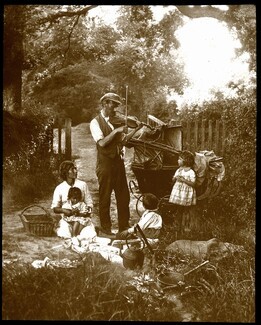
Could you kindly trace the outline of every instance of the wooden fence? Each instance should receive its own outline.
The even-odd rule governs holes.
[[[52,152],[53,152],[59,155],[64,155],[65,160],[66,159],[71,160],[72,153],[71,142],[71,119],[69,118],[59,118],[54,121],[54,122],[52,126],[53,130]]]
[[[226,134],[226,126],[224,120],[214,120],[216,121],[202,119],[204,120],[197,120],[189,122],[181,122],[177,120],[172,120],[170,124],[174,126],[181,125],[182,127],[182,149],[193,151],[191,152],[206,150],[212,150],[218,155],[222,155],[224,154]],[[166,124],[152,115],[148,115],[147,123],[153,127],[157,126],[166,125]]]
[[[182,122],[183,138],[183,148],[191,151],[212,150],[218,155],[223,155],[225,150],[226,130],[226,126],[224,120],[214,120],[216,121],[208,120],[196,120],[192,122]]]
[[[194,120],[196,121],[186,122],[172,121],[170,125],[182,125],[182,149],[190,150],[192,152],[204,150],[213,150],[218,155],[223,155],[224,153],[226,136],[226,126],[224,120]],[[58,118],[53,125],[53,130],[52,151],[60,155],[64,155],[65,159],[71,159],[72,152],[71,143],[71,118]],[[147,123],[154,127],[157,126],[166,124],[152,115],[148,115]]]

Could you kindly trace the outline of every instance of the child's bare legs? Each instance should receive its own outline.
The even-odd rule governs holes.
[[[80,234],[82,230],[85,226],[81,224],[77,221],[75,221],[73,226],[72,235],[74,237]]]
[[[189,226],[192,232],[193,231],[195,233],[200,231],[201,230],[200,227],[198,215],[196,207],[196,205],[191,205],[191,206],[187,208],[189,208],[189,214],[190,224]]]
[[[190,207],[191,206],[183,206],[182,209],[182,214],[181,229],[182,233],[186,233],[190,232],[191,224]]]
[[[80,224],[78,221],[75,221],[73,225],[72,232],[72,236],[74,237],[78,235],[79,233],[79,229],[81,225]]]
[[[77,235],[79,235],[80,234],[82,230],[85,226],[79,223],[78,231]]]

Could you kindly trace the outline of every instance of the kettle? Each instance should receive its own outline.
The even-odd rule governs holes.
[[[138,267],[142,268],[144,260],[144,253],[140,250],[135,251],[128,248],[121,254],[121,255],[123,259],[123,265],[126,269],[130,269],[133,270]]]
[[[129,240],[128,242],[128,237],[127,235],[126,241],[127,247],[122,254],[122,251],[120,255],[123,259],[123,266],[127,269],[129,269],[133,270],[138,267],[140,268],[143,266],[144,260],[144,254],[143,252],[144,244],[143,240],[139,241],[139,245],[142,244],[141,247],[139,247],[137,246],[137,242],[130,244]]]

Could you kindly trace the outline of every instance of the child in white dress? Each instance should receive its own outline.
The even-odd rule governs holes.
[[[183,207],[182,226],[186,228],[189,228],[190,219],[189,214],[189,207],[196,205],[196,192],[195,188],[196,178],[196,173],[192,168],[194,164],[194,155],[190,151],[184,150],[180,154],[178,161],[179,167],[176,171],[172,179],[174,183],[170,196],[169,201],[170,202]]]

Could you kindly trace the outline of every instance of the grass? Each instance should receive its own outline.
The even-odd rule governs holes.
[[[198,262],[188,258],[181,260],[177,255],[169,256],[159,247],[156,251],[154,264],[147,263],[142,270],[130,271],[116,264],[111,263],[104,259],[97,253],[87,253],[82,258],[82,265],[74,269],[49,268],[35,269],[29,264],[22,265],[10,264],[3,267],[2,284],[2,319],[7,320],[88,320],[92,321],[101,320],[130,321],[184,321],[188,315],[194,315],[193,320],[207,322],[255,322],[255,269],[253,252],[248,252],[247,256],[231,256],[208,264],[191,275],[187,281],[185,288],[172,291],[160,288],[156,281],[157,276],[163,269],[175,269],[182,273],[186,268],[196,266]],[[130,281],[138,277],[144,279],[145,274],[150,274],[153,279],[149,284],[143,281],[145,291],[138,290],[138,286],[130,285]],[[171,241],[170,227],[164,230],[169,234],[162,234],[166,241]]]
[[[204,321],[213,322],[255,322],[255,291],[254,272],[253,265],[246,260],[241,260],[238,258],[233,260],[229,259],[216,265],[214,269],[207,269],[200,281],[202,289],[201,292],[200,300],[192,296],[188,300],[197,310],[201,310],[201,313],[204,318]]]
[[[178,316],[173,310],[172,304],[165,301],[161,298],[152,297],[150,293],[144,294],[134,290],[126,284],[130,276],[128,272],[123,272],[122,267],[110,263],[102,258],[96,253],[87,254],[82,266],[75,269],[35,269],[29,265],[18,268],[11,265],[4,267],[3,274],[2,295],[3,293],[2,314],[2,319],[9,320],[161,320],[168,315],[172,320],[176,320]],[[155,312],[155,310],[161,310],[165,310],[165,314]],[[170,308],[167,313],[167,308]]]
[[[252,245],[245,245],[245,249],[247,250],[247,254],[235,253],[218,260],[210,260],[210,263],[190,278],[190,283],[192,287],[192,293],[184,291],[185,298],[185,304],[198,311],[200,319],[205,322],[255,322],[255,247]],[[158,255],[158,266],[165,268],[169,268],[174,266],[175,269],[182,267],[181,264],[180,256],[175,256],[164,255],[164,250]],[[173,241],[174,232],[169,224],[162,234],[161,245],[163,248]],[[192,258],[182,256],[185,265],[193,264],[197,265],[199,261],[193,261]]]

